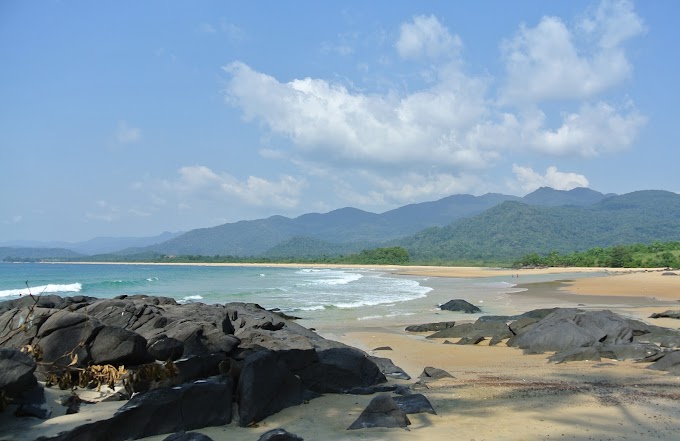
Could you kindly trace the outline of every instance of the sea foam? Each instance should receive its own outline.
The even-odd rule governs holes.
[[[34,295],[39,295],[43,293],[56,293],[77,292],[81,292],[82,286],[80,283],[74,283],[72,284],[50,284],[32,287],[28,288],[14,289],[0,291],[0,297],[22,296],[31,294]]]

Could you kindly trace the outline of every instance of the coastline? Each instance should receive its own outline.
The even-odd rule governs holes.
[[[678,328],[680,321],[671,319],[648,319],[650,313],[680,308],[680,276],[662,276],[663,270],[641,270],[593,268],[550,268],[530,270],[507,270],[490,268],[377,266],[355,265],[309,265],[209,264],[213,266],[276,266],[380,269],[398,277],[422,277],[421,283],[434,289],[423,301],[431,306],[423,316],[398,316],[383,320],[360,320],[361,308],[355,309],[352,321],[335,324],[303,320],[298,324],[318,327],[319,334],[363,350],[374,356],[388,357],[411,376],[411,380],[390,380],[396,383],[414,386],[415,392],[426,394],[438,414],[409,414],[412,424],[409,431],[398,429],[364,429],[360,433],[346,432],[347,428],[358,416],[374,396],[329,394],[302,405],[288,408],[249,428],[241,428],[234,424],[195,430],[216,440],[252,441],[268,430],[281,427],[308,440],[321,439],[336,441],[351,439],[378,440],[387,439],[417,441],[448,439],[453,432],[460,439],[491,440],[541,440],[555,438],[576,440],[633,438],[639,440],[672,439],[680,430],[677,414],[680,395],[680,375],[645,369],[646,364],[629,361],[581,361],[558,364],[547,363],[547,354],[524,355],[521,350],[503,345],[489,346],[487,341],[474,346],[445,344],[444,339],[425,339],[427,334],[405,332],[404,327],[426,318],[430,321],[474,321],[480,314],[464,315],[431,309],[434,300],[450,297],[452,284],[461,278],[508,277],[517,285],[508,295],[508,308],[519,313],[542,307],[575,307],[594,310],[605,309],[655,325]],[[35,439],[41,427],[52,432],[98,417],[94,406],[84,406],[82,413],[53,419],[27,430],[19,441]],[[419,386],[414,385],[426,365],[444,369],[455,377]],[[549,281],[530,281],[543,275],[558,275]],[[150,441],[162,441],[167,434],[146,438]],[[49,397],[57,397],[64,392],[56,390]],[[585,276],[573,279],[573,273]],[[391,350],[376,350],[387,346]]]

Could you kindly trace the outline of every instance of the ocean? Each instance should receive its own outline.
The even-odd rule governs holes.
[[[397,322],[427,318],[441,320],[438,305],[456,297],[465,299],[482,308],[488,314],[513,313],[513,294],[524,291],[515,284],[517,280],[509,276],[478,279],[396,276],[383,270],[363,268],[302,268],[242,266],[144,265],[106,264],[45,264],[1,263],[0,268],[0,302],[30,294],[57,294],[62,296],[83,295],[101,298],[140,294],[171,297],[181,303],[196,302],[208,303],[249,302],[256,303],[267,309],[278,308],[288,314],[308,319],[312,323],[334,324],[341,327],[355,320],[378,326]],[[523,282],[555,280],[555,275],[525,277]],[[447,320],[461,319],[463,314],[447,312]],[[562,279],[573,277],[561,275]]]

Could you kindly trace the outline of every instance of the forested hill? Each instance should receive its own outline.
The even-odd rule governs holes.
[[[542,188],[522,198],[492,193],[480,196],[464,195],[454,195],[435,201],[407,205],[381,214],[372,213],[353,208],[344,208],[322,214],[316,213],[305,214],[293,219],[281,216],[274,216],[264,219],[231,223],[209,228],[193,230],[166,242],[142,249],[126,250],[124,254],[151,252],[166,254],[177,254],[288,257],[308,257],[314,255],[334,255],[358,251],[411,235],[430,227],[447,225],[456,220],[478,214],[505,201],[525,201],[530,204],[549,205],[570,205],[587,206],[608,196],[599,192],[585,188],[562,191],[546,188]]]
[[[553,251],[563,253],[630,243],[650,243],[654,241],[680,241],[680,195],[664,191],[640,191],[619,196],[611,196],[587,207],[567,206],[551,207],[530,205],[513,201],[507,201],[476,216],[459,220],[448,226],[431,228],[393,243],[407,249],[413,260],[500,260],[515,259],[530,253],[546,253]]]

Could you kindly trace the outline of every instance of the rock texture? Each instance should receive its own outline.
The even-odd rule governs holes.
[[[360,415],[357,420],[350,425],[348,430],[352,430],[375,427],[398,428],[405,428],[411,424],[406,414],[389,395],[383,394],[377,396],[370,402],[366,408]]]

